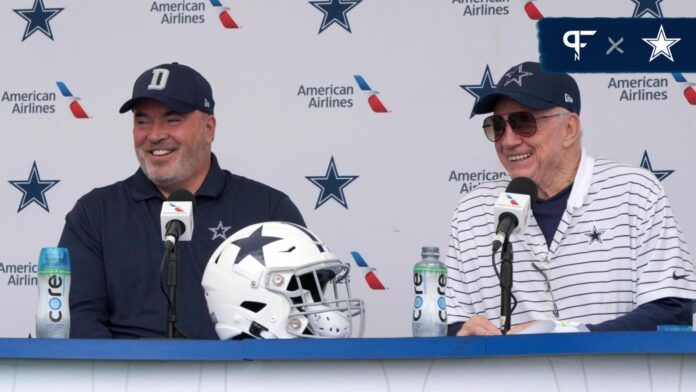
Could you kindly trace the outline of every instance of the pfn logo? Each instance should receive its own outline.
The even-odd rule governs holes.
[[[586,44],[588,43],[580,41],[582,36],[593,36],[596,32],[596,30],[570,30],[565,33],[563,37],[563,42],[565,46],[569,48],[574,49],[575,53],[575,61],[580,61],[580,50],[588,45]],[[572,41],[570,40],[572,37]]]
[[[64,97],[70,101],[69,107],[74,117],[78,119],[85,119],[89,117],[84,109],[79,102],[80,98],[72,94],[65,83],[61,81],[57,81],[56,84],[62,95]]]
[[[357,252],[353,251],[351,254],[356,264],[362,269],[367,271],[365,275],[365,280],[369,287],[373,290],[385,290],[385,287],[375,273],[376,269],[368,266],[361,254]]]
[[[372,90],[365,80],[361,75],[354,75],[354,79],[355,79],[360,89],[368,95],[368,103],[373,112],[378,113],[385,113],[389,111],[387,109],[378,97],[379,92],[375,90]]]
[[[228,29],[238,29],[239,27],[229,12],[230,8],[222,6],[221,2],[218,0],[211,0],[212,6],[217,7],[221,10],[219,14],[219,18],[223,26]]]

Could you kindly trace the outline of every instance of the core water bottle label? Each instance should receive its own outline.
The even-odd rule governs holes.
[[[49,317],[50,321],[54,322],[60,322],[62,319],[62,301],[58,298],[54,297],[49,300],[48,305],[50,310],[49,313]]]
[[[62,301],[58,298],[51,298],[49,301],[49,305],[50,309],[55,310],[60,310],[62,307]]]
[[[414,287],[415,293],[416,295],[424,293],[423,288],[424,283],[423,274],[418,272],[414,272]]]
[[[63,304],[62,297],[65,290],[63,277],[59,275],[52,275],[47,281],[48,306],[49,306],[48,316],[50,321],[55,322],[61,321],[63,317],[63,311],[62,313]]]

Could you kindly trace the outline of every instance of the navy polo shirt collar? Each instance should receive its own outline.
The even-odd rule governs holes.
[[[125,181],[131,192],[132,197],[135,202],[154,198],[158,198],[164,200],[164,197],[157,187],[146,176],[140,167],[135,174]],[[220,197],[224,191],[226,178],[224,172],[220,167],[215,155],[211,153],[211,166],[207,175],[201,187],[196,194],[196,196],[203,196],[215,198]]]
[[[196,194],[196,196],[204,196],[214,198],[220,197],[224,192],[226,184],[226,175],[219,165],[215,155],[211,153],[211,166],[209,172],[200,188]]]

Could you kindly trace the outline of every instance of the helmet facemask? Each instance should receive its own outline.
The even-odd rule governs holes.
[[[364,334],[364,306],[361,300],[352,298],[350,289],[349,274],[349,265],[336,260],[319,262],[290,270],[277,269],[268,271],[266,282],[267,289],[285,296],[292,302],[286,329],[289,334],[297,337],[320,338],[344,338],[351,337],[352,333],[356,331],[358,337]],[[355,316],[359,316],[357,322],[353,321]]]

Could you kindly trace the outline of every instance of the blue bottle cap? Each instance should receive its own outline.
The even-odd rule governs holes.
[[[69,253],[67,248],[55,247],[46,247],[41,249],[38,265],[38,274],[65,274],[69,275],[71,270],[71,265]]]

